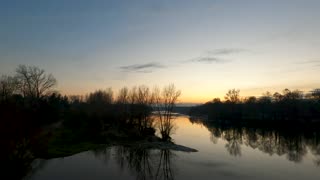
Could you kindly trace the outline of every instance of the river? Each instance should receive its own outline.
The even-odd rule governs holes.
[[[135,149],[117,146],[79,153],[72,156],[47,160],[36,159],[33,163],[33,172],[25,179],[40,180],[50,180],[63,179],[74,180],[89,179],[93,180],[118,179],[215,179],[223,180],[226,179],[292,179],[320,180],[320,142],[319,133],[315,132],[299,133],[294,132],[286,133],[268,130],[222,127],[213,125],[209,122],[203,122],[195,119],[191,119],[187,116],[180,116],[175,119],[175,128],[172,138],[175,143],[196,149],[199,152],[184,152],[168,150],[147,150]]]

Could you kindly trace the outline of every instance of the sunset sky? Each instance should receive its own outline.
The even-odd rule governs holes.
[[[57,89],[63,94],[84,94],[94,90],[112,87],[114,91],[124,86],[131,87],[135,85],[162,86],[172,83],[182,91],[181,102],[202,103],[217,97],[222,98],[228,89],[234,88],[241,89],[241,96],[259,95],[268,90],[272,92],[281,91],[285,88],[298,89],[306,91],[320,87],[320,0],[160,0],[116,0],[112,1],[104,0],[0,0],[0,74],[12,74],[19,64],[34,65],[44,69],[55,76],[58,81]]]

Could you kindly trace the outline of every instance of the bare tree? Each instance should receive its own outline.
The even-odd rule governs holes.
[[[148,87],[144,86],[140,86],[138,87],[137,96],[137,103],[139,110],[138,120],[138,124],[141,130],[143,130],[152,126],[152,120],[149,115],[151,111],[150,107],[152,103],[152,99],[150,91]]]
[[[283,95],[277,92],[276,91],[273,95],[273,98],[275,102],[279,102],[283,100],[284,96],[283,98]]]
[[[315,89],[311,91],[311,97],[317,100],[320,100],[320,89]]]
[[[268,91],[264,92],[266,93],[263,93],[261,97],[259,97],[258,102],[261,104],[270,104],[271,103],[273,99],[272,98],[273,95]]]
[[[84,96],[80,95],[71,95],[67,97],[69,98],[68,99],[69,103],[74,104],[78,104],[84,102]]]
[[[133,87],[130,91],[126,87],[119,90],[116,100],[116,105],[118,109],[118,113],[117,117],[120,124],[127,123],[131,125],[137,126],[139,133],[145,133],[153,127],[153,119],[150,115],[152,111],[152,102],[153,102],[150,89],[146,86],[140,85],[142,86],[137,87]]]
[[[128,104],[129,100],[129,91],[127,87],[124,87],[120,89],[116,99],[116,103],[119,104]]]
[[[16,77],[18,84],[18,89],[23,96],[28,96],[38,98],[42,97],[45,94],[52,90],[52,89],[57,83],[56,79],[50,74],[46,74],[44,70],[34,66],[31,66],[19,65],[17,69],[16,70]]]
[[[86,100],[89,104],[104,105],[108,104],[112,104],[113,100],[113,92],[111,88],[106,89],[108,90],[98,90],[94,92],[87,95]]]
[[[257,102],[257,98],[254,96],[250,96],[246,98],[245,98],[244,102],[245,100],[245,103],[252,104]]]
[[[212,103],[221,103],[221,102],[220,98],[214,98],[212,101]]]
[[[14,77],[8,76],[3,75],[2,77],[1,75],[0,82],[0,91],[1,95],[0,100],[5,100],[7,99],[14,94],[15,91],[17,86],[15,85],[17,85],[16,81]]]
[[[283,96],[285,100],[295,100],[302,99],[303,97],[303,92],[298,90],[290,91],[289,89],[285,89],[284,91],[283,89]]]
[[[235,90],[237,89],[230,89],[227,93],[225,97],[226,101],[228,101],[232,103],[239,103],[240,101],[240,91],[239,89]]]
[[[115,101],[115,102],[118,108],[118,114],[117,112],[118,117],[117,118],[119,123],[122,124],[127,122],[129,118],[129,91],[127,87],[124,87],[119,90],[116,100]]]
[[[141,105],[145,104],[147,105],[149,103],[150,91],[148,87],[144,86],[140,86],[138,87],[137,98],[137,103],[139,104],[143,104]]]
[[[181,91],[180,90],[176,90],[175,85],[171,84],[167,86],[162,89],[161,93],[159,88],[155,88],[153,92],[154,108],[156,112],[159,119],[159,129],[163,140],[166,141],[171,139],[170,135],[174,126],[173,125],[172,118],[173,108],[174,108],[179,96],[181,95]]]

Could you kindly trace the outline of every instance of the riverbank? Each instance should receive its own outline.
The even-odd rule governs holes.
[[[143,149],[154,149],[169,150],[187,152],[197,152],[197,150],[192,148],[181,145],[178,145],[170,141],[163,141],[155,135],[151,135],[140,137],[131,136],[131,134],[115,131],[117,130],[112,129],[105,132],[100,136],[94,139],[83,138],[82,132],[75,132],[69,129],[62,127],[60,127],[45,133],[44,136],[47,136],[48,141],[46,147],[46,152],[39,154],[37,158],[48,159],[69,156],[86,151],[91,150],[107,147],[114,146],[123,146],[132,148]]]

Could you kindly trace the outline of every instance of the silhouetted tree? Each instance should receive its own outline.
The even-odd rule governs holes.
[[[151,105],[152,107],[153,102],[153,98],[151,93],[148,87],[144,86],[140,86],[138,87],[137,96],[137,102],[139,110],[138,123],[140,127],[141,131],[145,131],[146,129],[151,128],[153,124],[153,120],[150,115],[152,110]]]
[[[221,103],[221,102],[220,98],[214,98],[212,101],[212,103]]]
[[[172,118],[173,109],[177,101],[179,96],[181,95],[181,91],[180,90],[176,90],[175,86],[173,84],[167,85],[169,86],[164,87],[162,91],[161,91],[157,88],[155,88],[153,94],[154,104],[154,108],[156,112],[159,119],[159,129],[163,140],[166,141],[171,139],[170,134],[172,133],[172,129],[174,128],[172,120],[173,116]]]
[[[14,94],[17,88],[17,82],[15,78],[14,77],[2,75],[0,79],[0,101],[6,100]]]
[[[26,97],[27,96],[36,98],[40,98],[41,97],[45,94],[51,91],[52,89],[57,83],[56,79],[50,74],[46,74],[44,70],[34,66],[31,66],[19,65],[17,69],[16,70],[16,75],[15,77],[17,81],[18,85],[18,89],[22,95]]]
[[[118,120],[120,124],[126,124],[129,118],[129,91],[127,87],[124,87],[119,90],[117,97],[115,101],[118,109]]]
[[[262,95],[258,100],[258,102],[264,104],[268,104],[272,102],[272,94],[268,91],[262,94]]]
[[[111,88],[109,88],[105,90],[98,90],[94,92],[89,94],[86,98],[86,102],[88,103],[87,110],[87,115],[89,116],[89,120],[88,122],[93,129],[97,129],[103,131],[106,129],[106,125],[112,123],[113,120],[114,122],[115,114],[115,113],[112,108],[113,108],[113,92]]]
[[[292,91],[286,88],[282,93],[275,92],[272,96],[270,92],[265,93],[257,99],[254,97],[245,98],[244,101],[240,101],[238,93],[234,88],[233,90],[229,90],[226,96],[226,101],[221,103],[213,103],[212,101],[199,106],[193,107],[189,110],[191,115],[207,115],[209,119],[226,122],[233,121],[232,123],[254,123],[261,124],[262,122],[265,124],[282,126],[287,125],[298,126],[301,124],[308,125],[312,124],[320,127],[320,101],[315,100],[317,96],[316,94],[307,96],[301,91],[297,90]],[[261,120],[263,121],[256,121]]]
[[[255,96],[251,96],[245,99],[245,103],[247,103],[252,104],[257,102],[257,98]]]
[[[230,102],[233,103],[239,103],[240,101],[240,90],[238,89],[239,90],[233,89],[231,89],[226,93],[225,100]]]
[[[291,91],[289,89],[285,89],[283,92],[283,96],[284,100],[298,100],[303,98],[303,94],[302,91],[297,90]]]
[[[279,102],[283,100],[283,95],[279,94],[281,93],[276,92],[273,94],[273,98],[275,102]]]
[[[90,104],[101,105],[112,104],[113,102],[113,92],[111,88],[110,88],[106,90],[98,90],[94,92],[89,94],[86,99],[86,102]]]
[[[311,97],[314,99],[318,100],[319,102],[320,98],[320,89],[315,89],[311,91]]]
[[[116,99],[116,103],[119,104],[128,104],[129,102],[129,91],[127,87],[124,87],[120,89],[118,93],[118,95]]]
[[[69,103],[74,104],[78,104],[84,102],[84,97],[80,95],[71,95],[67,97],[69,98],[68,99]]]

